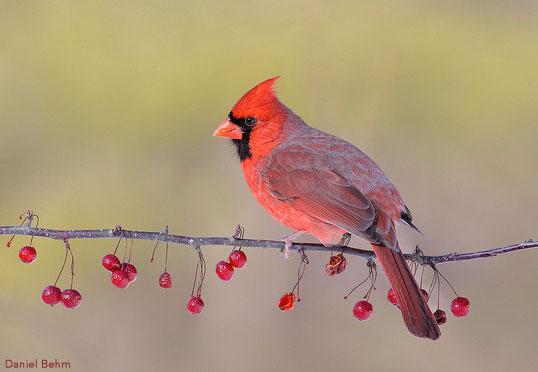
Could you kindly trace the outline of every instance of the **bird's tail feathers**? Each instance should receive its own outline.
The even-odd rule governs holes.
[[[419,337],[428,338],[434,340],[438,339],[440,335],[440,330],[436,321],[409,268],[402,253],[393,249],[388,248],[383,245],[378,245],[372,244],[373,249],[379,262],[384,270],[395,293],[398,301],[398,305],[400,309],[405,323],[410,332]]]

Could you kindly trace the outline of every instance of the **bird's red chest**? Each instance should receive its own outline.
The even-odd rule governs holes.
[[[267,185],[264,175],[260,173],[260,164],[264,159],[257,159],[249,158],[242,161],[242,166],[245,179],[251,191],[259,203],[276,219],[280,222],[296,230],[309,231],[309,227],[312,223],[310,217],[297,210],[291,205],[278,199],[272,194]]]
[[[286,223],[282,221],[283,212],[287,212],[288,206],[274,197],[268,188],[264,178],[264,175],[260,173],[260,163],[264,160],[249,158],[242,161],[242,166],[245,179],[251,191],[259,203],[270,213],[281,222]]]
[[[241,163],[246,181],[251,191],[257,200],[266,210],[270,214],[278,221],[294,230],[306,232],[315,236],[324,244],[336,244],[341,238],[344,231],[337,227],[326,223],[313,217],[294,207],[293,202],[280,200],[272,194],[267,185],[265,175],[259,170],[264,168],[259,166],[263,159],[248,158]]]

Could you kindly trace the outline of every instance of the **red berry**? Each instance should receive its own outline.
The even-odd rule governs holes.
[[[280,299],[278,307],[283,311],[288,311],[292,309],[293,309],[295,301],[295,297],[294,293],[290,292],[283,295]]]
[[[232,279],[234,271],[234,270],[233,266],[229,263],[224,261],[219,261],[216,265],[216,273],[219,278],[224,281],[228,281]]]
[[[187,310],[191,313],[193,314],[197,314],[201,313],[204,307],[204,303],[202,299],[200,297],[196,296],[191,296],[191,297],[188,302],[187,306]]]
[[[112,273],[111,277],[111,281],[113,285],[117,287],[122,289],[127,287],[130,283],[129,280],[128,273],[122,270],[117,270]]]
[[[393,305],[397,306],[398,304],[398,302],[396,294],[392,287],[390,288],[387,294],[387,300]]]
[[[52,306],[60,302],[61,301],[62,291],[57,287],[53,285],[48,285],[50,286],[45,287],[42,292],[42,299],[44,303]]]
[[[425,289],[421,289],[421,292],[422,296],[427,303],[429,299],[429,297],[428,293]]]
[[[462,317],[466,316],[469,312],[470,308],[470,302],[467,298],[463,297],[457,297],[452,301],[451,306],[451,311],[455,317]]]
[[[135,266],[129,263],[123,263],[121,266],[121,270],[127,274],[129,282],[130,283],[134,282],[137,278],[137,270]]]
[[[61,297],[61,301],[64,305],[65,308],[70,308],[74,309],[78,307],[80,304],[82,300],[81,294],[76,290],[72,289],[67,289],[62,292]]]
[[[37,253],[34,247],[29,246],[25,246],[21,248],[19,252],[19,256],[20,260],[24,263],[31,263],[35,260]]]
[[[102,259],[102,266],[107,270],[111,272],[113,272],[120,269],[121,268],[121,264],[119,259],[118,258],[118,257],[113,254],[106,254]]]
[[[239,269],[245,267],[245,266],[247,262],[247,257],[245,253],[243,251],[239,250],[235,250],[230,253],[229,258],[229,263],[234,267]]]
[[[360,320],[367,320],[371,318],[373,314],[373,307],[369,302],[365,300],[361,300],[356,303],[353,309],[353,313],[356,318]]]
[[[339,254],[335,256],[331,256],[328,263],[326,264],[325,269],[326,273],[330,276],[332,276],[336,274],[339,274],[344,271],[347,265],[347,261],[345,257],[344,257],[342,253]]]
[[[159,283],[160,287],[165,288],[171,288],[172,286],[171,277],[169,273],[167,272],[165,272],[161,274],[159,278]]]
[[[437,309],[433,314],[438,325],[442,325],[442,324],[446,323],[447,319],[446,312],[440,309]]]

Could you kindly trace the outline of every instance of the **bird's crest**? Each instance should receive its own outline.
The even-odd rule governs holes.
[[[268,119],[277,111],[281,109],[282,105],[275,94],[274,87],[275,82],[281,76],[276,76],[260,83],[244,94],[237,102],[232,109],[233,115],[238,118],[250,116],[256,117],[261,120]]]

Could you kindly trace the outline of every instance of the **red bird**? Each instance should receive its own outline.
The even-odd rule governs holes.
[[[401,222],[415,229],[410,212],[399,193],[380,168],[366,155],[356,147],[344,140],[309,126],[297,115],[279,101],[274,92],[275,77],[258,84],[241,97],[215,132],[215,136],[231,138],[235,145],[248,186],[260,204],[275,218],[296,232],[284,238],[288,250],[293,239],[304,232],[313,235],[326,246],[337,245],[345,234],[351,234],[369,241],[395,292],[404,321],[410,332],[419,337],[437,339],[440,335],[440,330],[401,252],[396,235],[395,224]]]

